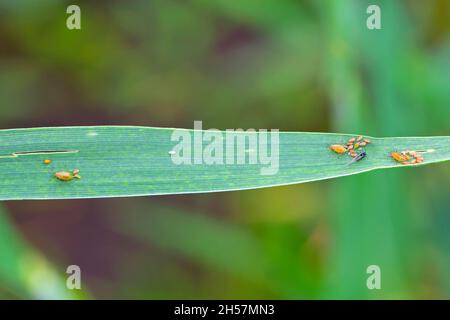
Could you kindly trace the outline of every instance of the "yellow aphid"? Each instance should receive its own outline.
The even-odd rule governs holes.
[[[398,162],[402,162],[402,163],[409,160],[411,158],[407,155],[402,153],[396,152],[392,152],[391,155],[392,158]]]
[[[74,179],[74,178],[79,179],[82,177],[79,175],[79,171],[80,170],[76,169],[72,171],[74,172],[62,171],[56,172],[54,176],[59,180],[64,181],[70,181]]]
[[[332,145],[331,144],[330,149],[333,151],[339,154],[341,154],[347,152],[347,148],[343,147],[345,146],[339,145],[335,144],[337,145]]]
[[[47,165],[51,164],[52,161],[48,159],[46,159],[42,162]]]

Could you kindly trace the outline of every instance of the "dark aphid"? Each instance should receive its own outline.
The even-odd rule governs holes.
[[[367,153],[364,151],[363,151],[359,153],[358,152],[357,156],[352,159],[352,161],[348,164],[351,164],[355,162],[359,161],[363,159],[367,156]]]
[[[359,161],[366,157],[367,155],[368,154],[364,151],[362,151],[362,153],[361,151],[355,159],[353,160],[358,161]]]

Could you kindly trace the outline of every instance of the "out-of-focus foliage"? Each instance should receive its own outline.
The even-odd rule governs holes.
[[[277,128],[281,130],[358,132],[376,136],[448,135],[450,114],[450,59],[450,3],[446,0],[421,1],[381,0],[382,30],[366,29],[366,8],[372,1],[189,0],[123,1],[78,1],[82,11],[82,31],[69,31],[65,27],[67,1],[0,1],[0,123],[2,128],[41,126],[117,124],[192,128],[192,120],[203,120],[206,128]],[[28,244],[43,254],[63,276],[67,264],[81,265],[84,285],[97,298],[429,298],[450,298],[450,238],[449,165],[445,163],[409,170],[391,170],[306,185],[217,194],[111,200],[6,202],[10,218],[0,220],[2,234],[23,234]],[[23,277],[15,276],[14,242],[1,243],[1,293],[25,286]],[[382,269],[382,290],[368,290],[366,268],[375,263]],[[13,296],[28,297],[30,292],[15,290]],[[25,273],[31,275],[37,268],[27,263]],[[47,298],[44,285],[34,296]]]
[[[65,281],[62,275],[63,272],[57,272],[44,257],[34,250],[30,249],[21,237],[18,231],[11,224],[7,216],[2,207],[0,207],[0,298],[59,299],[69,299],[83,296],[67,290]]]

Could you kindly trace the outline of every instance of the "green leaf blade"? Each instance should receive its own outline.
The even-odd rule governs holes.
[[[93,127],[62,127],[0,130],[0,200],[37,199],[55,199],[117,197],[240,190],[306,182],[326,179],[355,174],[380,168],[405,167],[391,159],[389,155],[391,151],[435,149],[435,152],[426,154],[424,164],[450,160],[450,137],[421,137],[379,138],[367,137],[373,142],[365,148],[368,154],[364,160],[348,165],[352,158],[347,155],[338,155],[328,149],[331,144],[344,144],[350,138],[358,135],[325,133],[279,132],[279,168],[276,175],[261,175],[261,168],[268,167],[268,164],[249,164],[246,158],[246,164],[214,165],[201,164],[175,165],[169,153],[179,141],[171,141],[172,132],[177,129],[124,126],[95,126]],[[63,182],[56,179],[53,174],[58,171],[70,171],[75,169],[80,169],[81,179]],[[12,153],[37,151],[39,150],[79,150],[75,153],[43,154],[30,154],[11,157]],[[44,159],[53,160],[49,166],[42,163]],[[194,130],[184,130],[194,136]],[[203,141],[203,148],[210,143]]]

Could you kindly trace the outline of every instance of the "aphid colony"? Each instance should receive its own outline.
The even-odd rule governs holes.
[[[418,164],[424,162],[424,157],[420,154],[425,152],[406,150],[408,151],[395,152],[391,152],[391,156],[394,160],[403,164],[403,165]]]
[[[372,142],[368,139],[364,139],[363,136],[359,136],[356,138],[350,138],[345,145],[334,144],[330,146],[330,149],[336,153],[341,154],[343,154],[348,153],[350,156],[354,158],[351,163],[361,160],[367,156],[367,154],[362,148],[371,143]],[[361,149],[360,153],[358,151]]]

